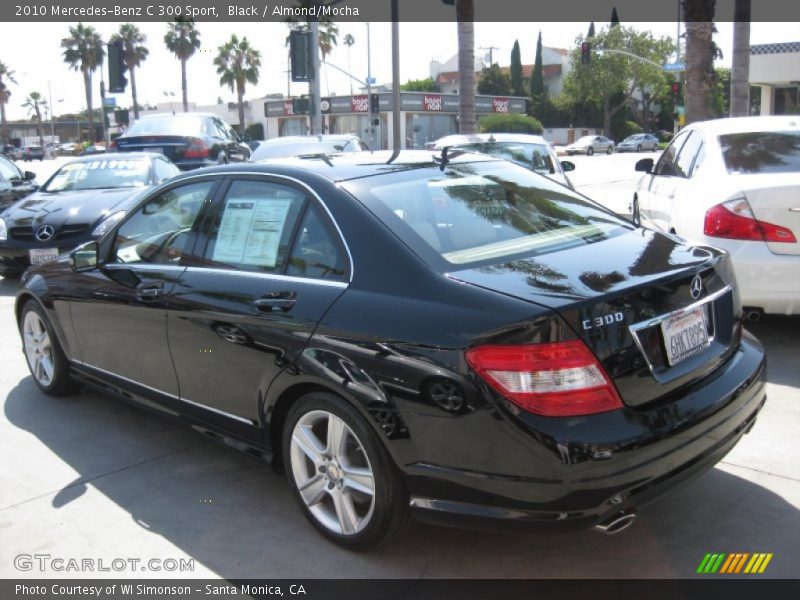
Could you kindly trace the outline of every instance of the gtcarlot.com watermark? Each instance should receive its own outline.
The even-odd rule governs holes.
[[[19,554],[14,557],[14,566],[18,571],[61,572],[85,573],[98,572],[195,572],[195,559],[153,558],[145,559],[134,557],[95,558],[68,558],[39,553],[40,554]]]

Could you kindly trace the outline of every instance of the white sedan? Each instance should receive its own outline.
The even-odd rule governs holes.
[[[762,312],[791,315],[800,313],[800,151],[800,116],[721,119],[691,124],[677,135],[655,164],[653,159],[641,159],[635,169],[646,172],[637,185],[631,208],[634,220],[646,226],[674,233],[695,243],[715,246],[727,250],[732,256],[741,299],[751,318],[757,318]]]

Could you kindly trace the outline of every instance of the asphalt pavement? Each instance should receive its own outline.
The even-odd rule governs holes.
[[[210,577],[233,578],[322,577],[428,578],[451,577],[550,578],[691,577],[707,552],[774,552],[764,577],[798,577],[800,510],[800,375],[796,358],[800,349],[800,317],[769,317],[748,327],[766,344],[769,363],[768,401],[751,433],[714,469],[642,511],[633,527],[614,537],[588,531],[546,535],[534,534],[503,535],[419,525],[397,542],[370,553],[351,553],[327,542],[303,519],[284,481],[260,461],[214,442],[192,430],[90,390],[62,398],[51,398],[39,392],[27,371],[12,310],[18,281],[0,279],[0,456],[0,577]],[[19,571],[15,566],[15,556],[38,553],[69,559],[194,559],[194,570],[181,572],[147,571],[127,566],[123,571],[99,572]],[[579,190],[607,194],[604,202],[621,202],[632,193],[633,163],[644,155],[572,157],[577,166],[573,179]]]

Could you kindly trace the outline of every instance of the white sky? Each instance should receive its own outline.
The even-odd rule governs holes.
[[[38,91],[47,97],[49,80],[56,114],[82,110],[85,106],[82,78],[79,72],[71,71],[62,59],[60,40],[68,34],[68,23],[1,23],[0,28],[0,57],[16,74],[17,85],[10,85],[12,95],[6,111],[9,119],[27,118],[27,110],[20,106],[29,92]],[[247,37],[262,54],[262,66],[259,85],[248,87],[247,98],[260,97],[268,93],[285,93],[287,53],[285,45],[286,25],[274,23],[229,23],[198,23],[202,44],[201,50],[188,63],[189,100],[202,104],[214,104],[220,95],[226,103],[236,98],[228,88],[221,88],[212,62],[217,48],[234,33]],[[576,37],[588,31],[588,22],[570,23],[475,23],[476,56],[486,52],[479,47],[495,46],[494,61],[507,66],[514,40],[519,39],[523,64],[533,62],[538,31],[542,30],[544,46],[572,48]],[[456,23],[400,23],[401,81],[428,77],[430,59],[446,60],[457,51]],[[149,58],[137,72],[139,104],[169,101],[164,92],[174,92],[177,106],[180,102],[180,64],[163,44],[166,23],[137,23],[148,38]],[[366,23],[340,23],[339,45],[327,59],[343,69],[348,69],[348,52],[341,39],[350,32],[357,40],[351,51],[352,74],[362,79],[366,79],[367,65]],[[391,23],[372,23],[371,28],[372,75],[381,83],[391,81]],[[794,23],[752,23],[751,44],[800,41],[800,24]],[[348,78],[329,68],[322,78],[322,93],[348,94],[350,90]],[[715,39],[725,55],[720,65],[730,66],[732,23],[718,23]],[[676,23],[622,23],[628,26],[675,38]],[[119,23],[92,23],[106,41],[118,29]],[[117,95],[117,105],[128,106],[132,103],[129,85],[127,94]],[[95,107],[99,106],[99,70],[95,74]],[[306,93],[308,85],[292,84],[292,94]]]

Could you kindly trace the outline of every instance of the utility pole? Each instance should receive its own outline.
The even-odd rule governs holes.
[[[489,65],[490,67],[493,63],[493,50],[496,49],[501,49],[498,47],[488,46],[490,47],[480,47],[479,50],[488,50],[489,52]]]
[[[311,134],[322,134],[321,107],[320,108],[321,98],[320,66],[319,49],[319,22],[315,20],[311,22],[311,48],[313,69],[312,75],[313,77],[310,83],[311,102],[310,106],[311,112]]]
[[[370,33],[370,23],[366,22],[367,32],[367,78],[368,110],[368,120],[369,142],[370,151],[375,151],[374,144],[374,128],[372,122],[371,86],[372,79],[371,72],[371,56]]]
[[[391,7],[392,29],[392,69],[393,83],[392,87],[393,107],[393,158],[397,156],[401,148],[401,144],[400,137],[401,133],[400,122],[400,85],[399,81],[400,77],[399,58],[399,8],[398,4],[399,0],[391,0]]]
[[[52,98],[51,83],[48,78],[48,90],[50,114],[51,128],[50,126],[51,132],[51,144],[55,144],[54,114],[53,112],[54,108]]]

